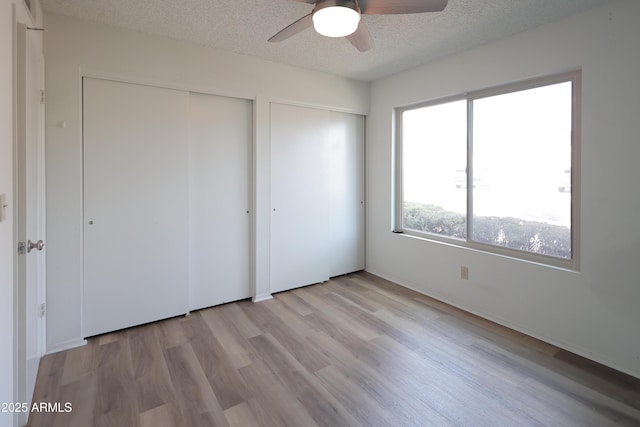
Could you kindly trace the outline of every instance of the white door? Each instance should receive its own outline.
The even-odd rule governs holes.
[[[364,269],[364,116],[281,104],[271,104],[271,183],[272,211],[271,234],[271,292],[277,292],[327,280],[328,278]]]
[[[16,309],[18,313],[17,323],[18,353],[18,401],[31,403],[40,358],[44,352],[44,257],[42,252],[44,236],[44,109],[43,101],[44,79],[44,61],[36,38],[40,36],[19,23],[17,39],[17,162],[16,166],[17,222],[17,235],[19,252],[17,274],[18,285],[17,294],[18,303]],[[26,423],[26,414],[21,414],[19,422]]]
[[[271,103],[271,233],[271,292],[277,292],[328,280],[330,276],[328,247],[327,234],[329,230],[328,187],[328,147],[326,143],[330,120],[328,111],[289,105]]]
[[[87,337],[177,315],[188,312],[188,227],[188,109],[189,97],[187,92],[91,78],[83,80],[84,158],[84,278],[83,335]]]
[[[364,167],[364,116],[338,112],[331,112],[331,124],[328,142],[329,160],[329,234],[330,277],[333,277],[364,269],[365,265],[365,240]]]
[[[250,274],[250,217],[251,195],[250,191],[252,104],[246,100],[195,93],[191,93],[189,116],[189,291],[190,309],[194,310],[236,300],[251,297]]]

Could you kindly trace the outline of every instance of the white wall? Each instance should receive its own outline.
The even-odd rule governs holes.
[[[48,30],[45,42],[47,105],[47,219],[48,241],[47,264],[47,344],[49,351],[79,344],[81,337],[80,320],[82,275],[81,248],[82,205],[81,194],[82,184],[81,95],[80,76],[83,71],[118,76],[127,79],[219,94],[254,99],[255,144],[254,148],[256,207],[256,297],[260,299],[269,294],[269,175],[269,102],[273,100],[328,107],[343,111],[366,114],[369,103],[369,84],[363,83],[172,40],[58,16],[46,15],[45,22]],[[59,126],[62,121],[67,123],[66,129]],[[136,249],[132,244],[132,257]]]
[[[15,54],[14,50],[15,40],[15,23],[24,23],[30,26],[38,26],[39,22],[34,23],[22,1],[18,0],[0,1],[0,194],[6,194],[6,219],[0,223],[0,340],[3,344],[0,348],[0,402],[15,402],[14,393],[15,380],[14,339],[15,326],[14,321],[15,312],[14,301],[14,255],[15,251],[14,228],[14,171],[13,167],[15,131],[14,126],[14,88]],[[14,426],[14,413],[0,413],[0,426]],[[39,7],[35,1],[36,15],[39,16]]]
[[[367,120],[368,150],[367,270],[491,319],[636,376],[640,378],[640,277],[637,270],[640,259],[640,166],[640,56],[637,45],[640,38],[640,1],[623,0],[424,66],[377,81],[372,86],[370,115]],[[537,76],[552,74],[577,67],[583,70],[581,250],[581,268],[579,272],[571,272],[391,233],[392,190],[392,111],[394,107]],[[470,281],[460,280],[460,265],[469,266]]]

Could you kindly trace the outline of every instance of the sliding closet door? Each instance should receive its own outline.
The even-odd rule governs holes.
[[[327,234],[329,227],[328,199],[327,195],[328,183],[328,155],[326,141],[329,128],[329,111],[272,103],[271,108],[271,257],[271,292],[277,292],[297,287],[328,280],[330,272],[329,265],[325,261],[328,256]]]
[[[190,93],[189,128],[189,301],[192,310],[250,297],[251,293],[250,278],[250,192],[252,105],[250,101],[210,95]]]
[[[289,105],[271,104],[271,151],[272,155],[271,172],[272,223],[271,230],[271,292],[277,292],[327,280],[328,278],[364,269],[364,116]]]
[[[188,143],[188,92],[88,78],[84,78],[83,90],[84,146],[84,336],[90,336],[188,312],[186,285],[188,281]]]
[[[329,240],[330,276],[333,277],[364,269],[365,225],[364,182],[364,116],[337,112],[331,112],[330,119],[331,124],[327,148],[329,153],[329,179],[328,183],[329,231],[327,235]]]

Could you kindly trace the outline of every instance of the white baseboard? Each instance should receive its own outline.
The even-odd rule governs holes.
[[[272,295],[270,294],[264,294],[260,295],[257,295],[251,299],[255,303],[256,303],[268,300],[273,299]]]
[[[87,341],[83,339],[75,339],[71,340],[65,341],[52,346],[48,346],[45,355],[59,352],[82,346],[87,344]]]

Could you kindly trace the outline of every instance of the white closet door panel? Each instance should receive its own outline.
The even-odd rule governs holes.
[[[189,276],[190,306],[192,310],[251,297],[250,274],[250,225],[249,218],[250,196],[251,136],[252,122],[251,101],[202,94],[190,93],[189,152]]]
[[[364,222],[365,218],[364,195],[364,116],[337,112],[331,112],[331,124],[328,142],[329,162],[328,201],[329,211],[329,226],[330,230],[327,236],[329,240],[330,273],[332,277],[364,269]]]
[[[188,311],[187,292],[188,270],[188,191],[187,172],[188,92],[95,79],[85,78],[83,87],[84,141],[84,336],[94,335],[181,314]]]
[[[272,103],[271,108],[271,198],[272,202],[271,235],[271,292],[277,292],[327,280],[329,276],[329,266],[327,262],[327,234],[328,230],[327,187],[327,154],[326,135],[329,128],[329,111]]]

